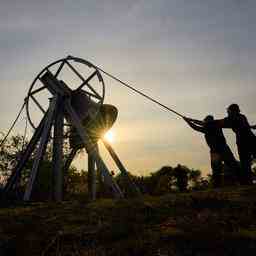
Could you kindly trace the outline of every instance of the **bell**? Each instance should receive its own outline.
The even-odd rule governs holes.
[[[82,120],[85,124],[86,119],[91,120],[98,111],[98,104],[92,100],[84,90],[80,90],[76,91],[72,91],[71,98],[71,104],[72,106],[81,121]]]
[[[80,119],[85,131],[90,138],[93,143],[97,143],[97,142],[104,134],[108,130],[112,127],[117,118],[118,111],[116,107],[112,105],[106,104],[99,106],[97,103],[90,99],[86,92],[80,90],[73,93],[71,97],[71,104]],[[79,149],[84,147],[84,143],[82,141],[75,128],[72,127],[70,131],[70,146],[75,149]]]

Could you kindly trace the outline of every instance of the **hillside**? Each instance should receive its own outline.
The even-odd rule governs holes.
[[[172,194],[159,197],[144,197],[139,199],[121,200],[102,199],[92,203],[80,201],[67,201],[58,204],[52,203],[33,203],[0,208],[0,255],[78,255],[202,255],[255,255],[256,247],[256,186],[249,187],[231,187],[223,189],[179,194]]]

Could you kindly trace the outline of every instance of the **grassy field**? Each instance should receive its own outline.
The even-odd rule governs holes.
[[[249,187],[232,187],[208,191],[166,195],[161,197],[144,197],[139,199],[121,200],[102,199],[92,203],[80,201],[66,201],[62,203],[33,203],[13,206],[0,209],[0,256],[11,255],[89,255],[164,255],[256,255],[256,186]]]

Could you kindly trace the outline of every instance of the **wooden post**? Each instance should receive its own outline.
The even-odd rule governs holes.
[[[47,116],[46,121],[45,121],[41,139],[40,138],[40,143],[37,152],[36,157],[34,161],[29,180],[23,199],[24,201],[28,201],[30,200],[33,188],[37,175],[40,162],[44,153],[45,152],[51,129],[53,121],[55,110],[57,98],[56,97],[51,100],[49,110],[47,114]]]
[[[128,182],[130,188],[136,195],[140,196],[141,194],[140,190],[139,189],[130,177],[126,169],[121,161],[112,147],[103,137],[102,141],[104,145],[110,154],[112,158],[121,172],[126,178]]]
[[[92,154],[89,153],[88,156],[88,187],[89,193],[91,200],[95,200],[96,198],[96,165],[95,160]]]
[[[56,201],[62,201],[63,197],[63,184],[64,180],[63,169],[63,131],[64,117],[63,112],[62,99],[59,99],[57,103],[57,109],[55,117],[54,128],[53,149],[53,156],[52,160],[53,168],[53,199]]]

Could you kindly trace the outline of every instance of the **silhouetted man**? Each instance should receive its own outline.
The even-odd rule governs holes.
[[[245,115],[241,114],[239,106],[236,104],[231,104],[227,109],[228,116],[223,119],[215,121],[216,125],[221,128],[231,128],[236,135],[236,140],[242,171],[240,174],[240,184],[252,184],[252,176],[251,165],[252,159],[256,157],[256,137],[251,130],[256,128],[256,126],[250,126],[247,119]]]
[[[213,187],[221,187],[221,174],[223,167],[223,162],[234,171],[235,176],[237,176],[239,171],[239,166],[232,152],[227,144],[223,133],[222,128],[218,127],[214,120],[214,116],[209,115],[202,121],[189,118],[183,118],[189,125],[193,129],[204,134],[206,142],[210,149],[210,153],[212,173]]]

